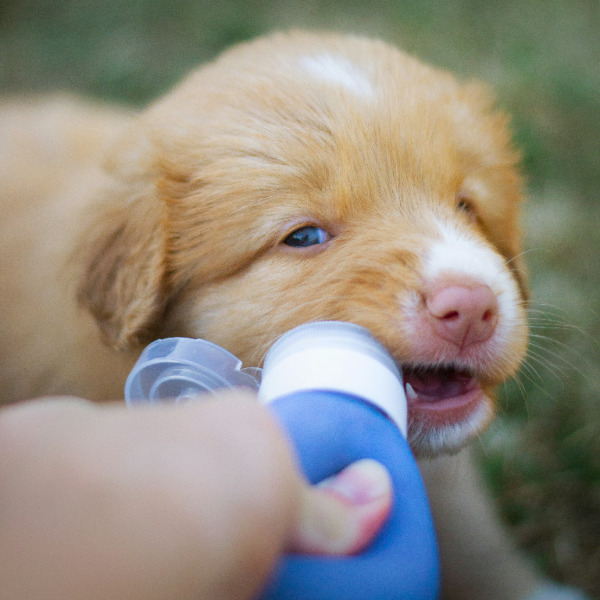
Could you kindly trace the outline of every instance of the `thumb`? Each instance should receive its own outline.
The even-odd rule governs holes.
[[[365,459],[352,464],[337,474],[324,480],[315,486],[305,489],[300,517],[288,548],[290,552],[309,554],[347,555],[358,553],[370,543],[381,528],[389,514],[392,504],[393,489],[390,476],[382,464],[372,459]]]

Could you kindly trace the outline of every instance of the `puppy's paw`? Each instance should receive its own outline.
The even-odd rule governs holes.
[[[538,587],[526,600],[591,600],[585,593],[575,588],[561,585],[552,582],[548,582]]]

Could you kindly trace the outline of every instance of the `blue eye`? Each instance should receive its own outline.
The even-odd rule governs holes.
[[[303,226],[287,236],[283,242],[285,244],[292,247],[301,248],[322,244],[330,240],[330,235],[322,228],[315,226]]]

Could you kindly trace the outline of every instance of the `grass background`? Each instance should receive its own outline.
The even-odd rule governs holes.
[[[227,45],[276,29],[306,27],[357,32],[379,36],[465,78],[482,78],[496,87],[499,105],[512,114],[516,140],[523,152],[530,199],[527,211],[527,245],[533,292],[530,314],[533,327],[529,360],[516,381],[507,384],[501,394],[501,416],[479,444],[482,469],[499,502],[500,510],[519,541],[552,577],[583,587],[594,598],[600,599],[600,375],[598,341],[600,330],[600,163],[600,2],[596,0],[371,0],[219,1],[187,0],[0,0],[0,93],[65,89],[100,98],[141,105],[170,87],[193,66],[214,56]]]

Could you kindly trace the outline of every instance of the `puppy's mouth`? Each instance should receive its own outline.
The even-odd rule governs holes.
[[[403,367],[403,374],[408,406],[409,416],[414,417],[415,413],[428,414],[430,420],[459,421],[475,408],[484,398],[484,393],[473,372],[468,369],[450,365],[435,366],[421,365]]]

